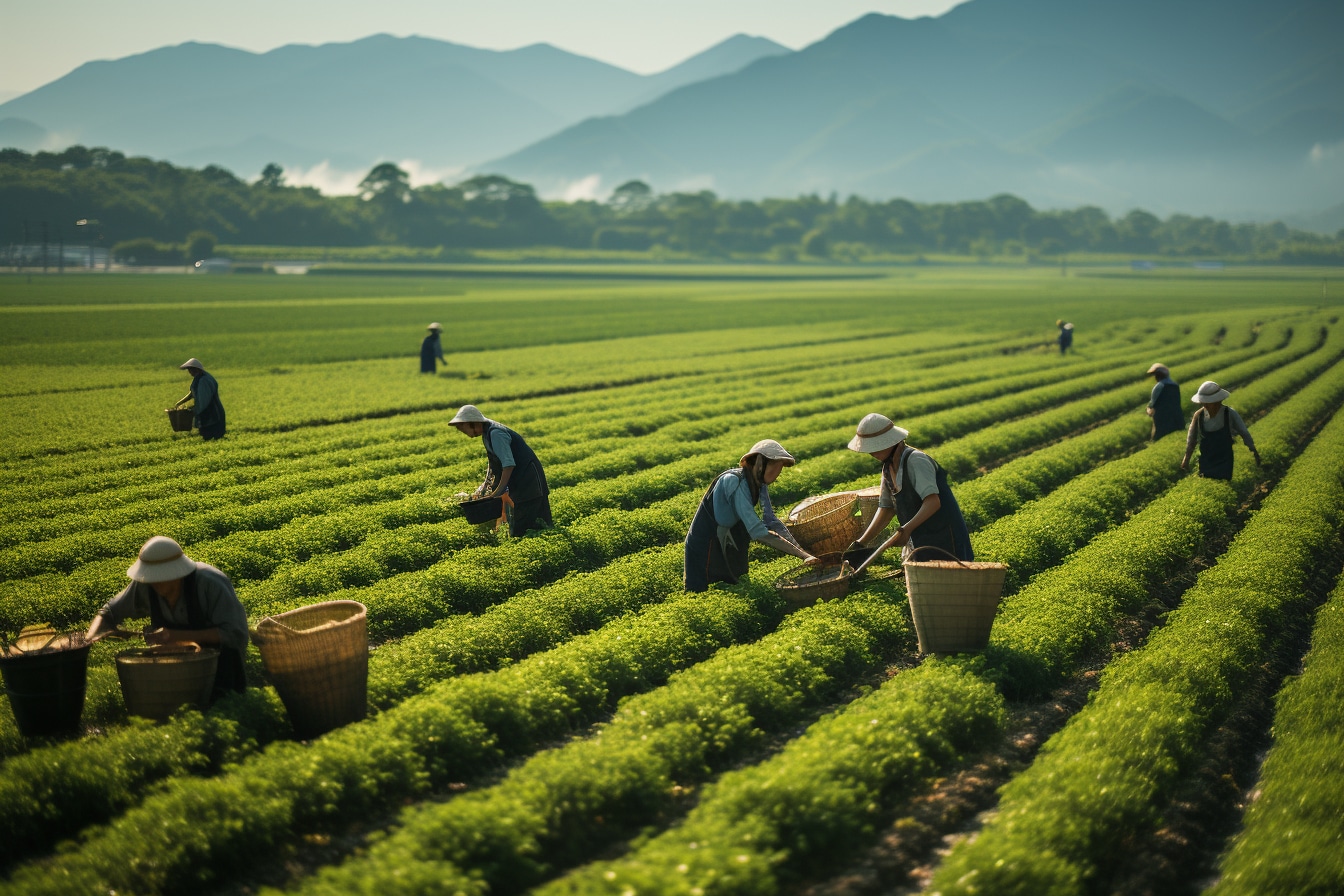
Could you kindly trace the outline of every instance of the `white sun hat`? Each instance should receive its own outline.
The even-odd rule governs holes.
[[[1160,372],[1164,374],[1169,374],[1169,368],[1165,365],[1159,362],[1156,362],[1147,370],[1147,374],[1151,375]]]
[[[1220,402],[1228,398],[1230,393],[1213,381],[1205,381],[1191,399],[1195,403],[1204,404]]]
[[[464,405],[458,410],[453,418],[449,422],[450,424],[467,423],[485,423],[488,419],[473,405]]]
[[[870,453],[894,446],[907,438],[909,434],[907,430],[896,426],[890,419],[883,415],[871,412],[861,420],[856,430],[856,434],[846,446],[851,450],[864,453]]]
[[[198,369],[205,373],[205,369],[202,363],[196,358],[192,357],[178,367],[180,369],[185,370],[193,368]]]
[[[796,459],[778,442],[772,439],[763,439],[754,444],[750,450],[741,457],[742,462],[752,455],[760,455],[769,460],[785,460],[785,466],[790,466],[796,463]]]
[[[433,322],[428,325],[427,329],[432,330],[441,330],[442,328],[441,324],[437,322]]]
[[[196,570],[196,565],[184,552],[174,539],[164,536],[155,536],[148,540],[141,549],[137,560],[127,570],[127,575],[133,580],[144,583],[153,583],[169,581],[186,577]]]

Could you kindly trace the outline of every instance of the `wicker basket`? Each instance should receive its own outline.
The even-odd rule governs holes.
[[[299,737],[309,739],[365,717],[367,709],[368,647],[366,607],[358,602],[342,600],[319,603],[262,619],[251,634],[258,645],[267,674],[275,685]]]
[[[198,708],[206,708],[213,690],[220,650],[213,648],[203,648],[194,644],[131,649],[116,654],[116,665],[125,704],[130,714],[161,721],[171,716],[185,704]]]
[[[494,522],[500,518],[503,508],[502,498],[498,497],[491,498],[476,498],[460,502],[459,505],[468,523],[476,525]]]
[[[820,555],[842,551],[862,533],[865,526],[862,517],[862,508],[855,492],[843,492],[809,499],[795,507],[785,524],[801,546],[811,554]]]
[[[907,560],[904,565],[910,607],[918,638],[920,652],[925,654],[940,653],[978,652],[987,646],[993,621],[1001,595],[1007,567],[1002,563],[964,562],[954,558],[950,560],[920,561]],[[936,547],[916,548],[911,557],[921,551],[930,550],[952,557],[948,552]]]
[[[32,626],[26,628],[16,641],[0,651],[0,670],[19,732],[25,737],[78,735],[86,689],[87,661],[91,642],[86,640],[82,632],[63,634],[48,627]]]
[[[194,422],[194,410],[187,408],[170,408],[165,410],[172,428],[173,432],[191,432]]]

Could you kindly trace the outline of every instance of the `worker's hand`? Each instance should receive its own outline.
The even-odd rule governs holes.
[[[804,565],[810,567],[815,567],[822,564],[822,559],[816,556],[810,555],[803,560]]]
[[[165,628],[147,629],[142,633],[146,643],[152,646],[156,646],[171,643],[173,639],[171,630]]]
[[[1180,465],[1180,469],[1184,471],[1188,469],[1188,463],[1189,459],[1186,458],[1181,461]]]
[[[861,564],[865,561],[874,553],[874,549],[867,548],[862,542],[856,540],[847,547],[843,555],[843,560],[850,563],[853,567]]]
[[[1263,466],[1262,460],[1260,455],[1257,450],[1253,450],[1252,453],[1255,462],[1258,467]]]
[[[898,547],[904,547],[910,540],[910,533],[901,526],[894,535],[894,539],[891,545]]]
[[[1145,409],[1147,415],[1151,417],[1154,416],[1154,410],[1151,406]]]

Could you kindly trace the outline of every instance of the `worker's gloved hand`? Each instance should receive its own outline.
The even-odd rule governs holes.
[[[856,541],[850,544],[846,549],[843,556],[843,560],[848,562],[853,566],[858,566],[868,559],[874,552],[874,550],[866,547],[860,542]]]

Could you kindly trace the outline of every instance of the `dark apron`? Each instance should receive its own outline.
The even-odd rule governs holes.
[[[217,628],[216,624],[209,620],[197,592],[197,573],[193,572],[184,579],[180,600],[185,600],[188,619],[186,626],[168,621],[160,607],[161,599],[152,589],[149,602],[151,623],[156,627],[178,630]],[[212,695],[212,702],[229,690],[241,692],[246,688],[245,670],[242,656],[237,650],[219,645],[220,652]]]
[[[713,513],[713,491],[723,477],[737,474],[740,470],[730,470],[720,474],[706,491],[694,516],[685,541],[684,589],[689,592],[705,592],[711,583],[724,582],[735,584],[748,571],[748,550],[751,539],[744,523],[740,519],[730,530],[731,545],[725,546],[718,537],[718,526]]]
[[[436,373],[436,357],[442,354],[438,336],[430,335],[423,339],[420,356],[420,373]]]
[[[518,433],[497,423],[486,423],[482,436],[489,466],[488,491],[502,478],[503,464],[492,450],[490,436],[495,429],[508,434],[515,465],[506,491],[515,505],[507,511],[511,535],[520,536],[529,530],[547,528],[553,525],[548,483],[538,458]]]
[[[205,440],[219,439],[225,435],[226,418],[224,409],[218,395],[218,385],[216,381],[215,395],[207,406],[196,413],[199,434]],[[194,402],[196,398],[198,379],[193,379],[191,390]]]
[[[1184,430],[1186,426],[1181,404],[1178,385],[1173,382],[1162,383],[1162,389],[1153,405],[1153,420],[1152,439],[1156,440],[1171,432]]]
[[[1201,409],[1198,413],[1199,453],[1199,472],[1205,478],[1231,480],[1233,472],[1233,446],[1230,416],[1225,406],[1221,411],[1226,415],[1223,428],[1219,430],[1209,431],[1203,427],[1208,418],[1207,410]]]
[[[923,522],[911,535],[910,541],[913,547],[936,546],[967,562],[974,559],[969,533],[958,504],[949,486],[946,471],[934,460],[940,505],[940,509]],[[916,491],[911,477],[908,457],[915,449],[908,447],[902,456],[906,459],[902,471],[902,488],[893,495],[898,522],[903,526],[919,512],[923,501]],[[883,477],[894,482],[895,452],[883,465]]]

